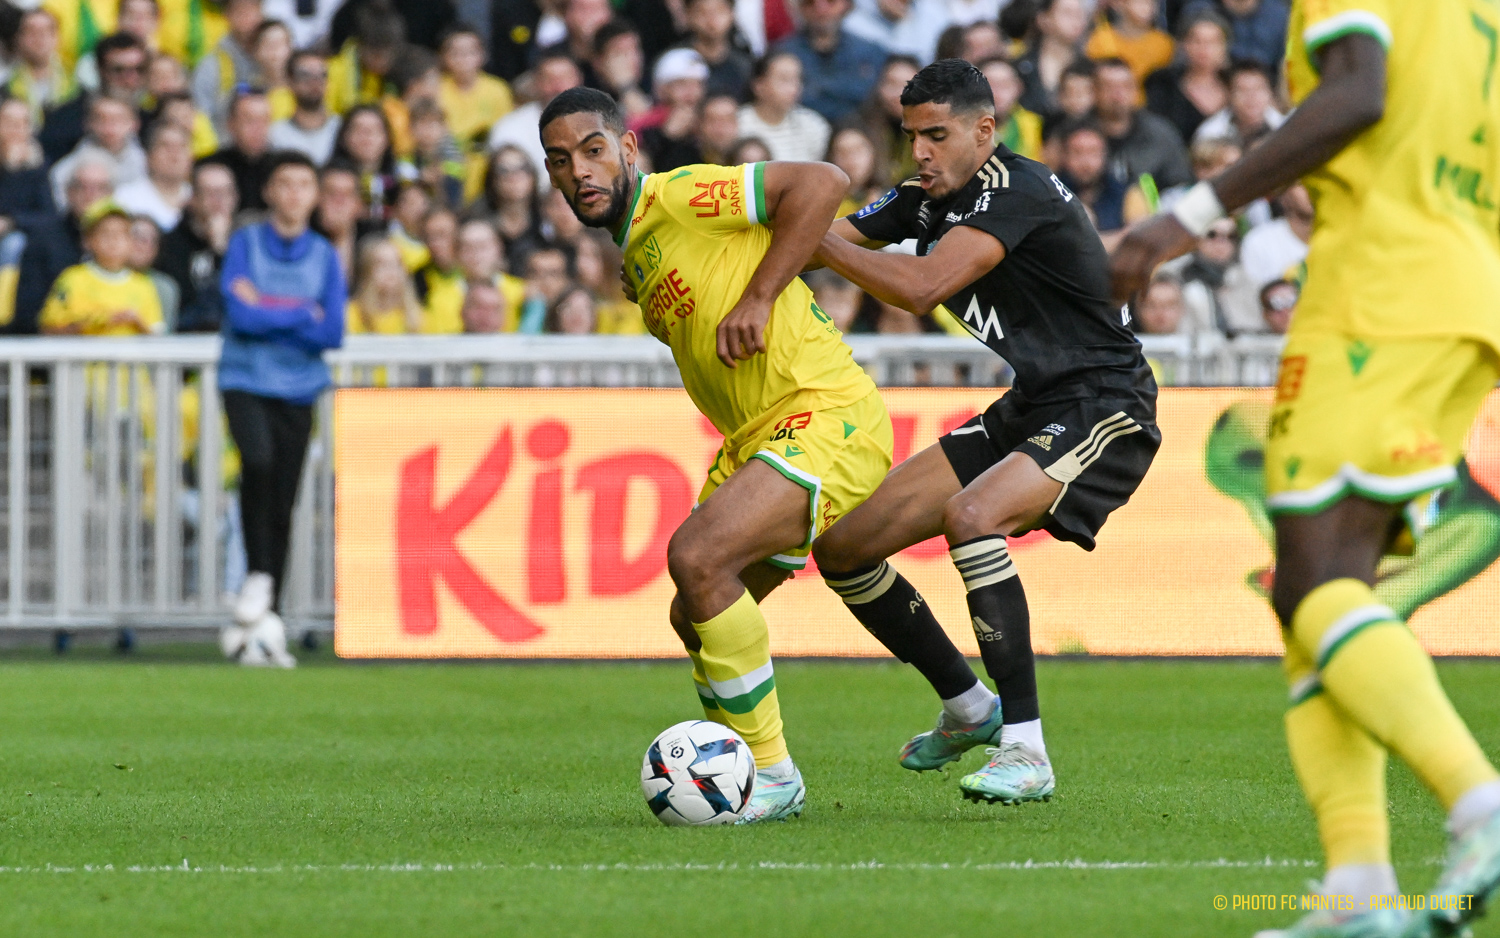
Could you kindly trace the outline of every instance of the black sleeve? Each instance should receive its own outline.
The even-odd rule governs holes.
[[[917,212],[923,199],[923,191],[920,186],[909,180],[892,189],[881,198],[847,217],[856,229],[867,239],[891,243],[898,243],[918,236],[919,232],[915,223]]]
[[[1056,219],[1062,209],[1059,200],[1048,198],[1045,194],[1027,190],[1047,184],[1037,180],[1034,184],[988,190],[989,204],[984,210],[975,212],[955,224],[974,227],[993,236],[1003,244],[1009,255],[1037,228]]]

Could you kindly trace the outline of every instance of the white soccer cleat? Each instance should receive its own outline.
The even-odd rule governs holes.
[[[298,662],[288,651],[284,622],[275,612],[267,612],[248,630],[246,651],[241,658],[241,663],[251,666],[294,668]]]
[[[234,605],[234,619],[240,625],[249,628],[255,624],[271,611],[274,592],[274,580],[269,574],[262,572],[251,572],[246,578]]]

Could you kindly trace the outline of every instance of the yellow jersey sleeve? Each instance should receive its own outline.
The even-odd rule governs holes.
[[[1389,52],[1393,41],[1391,4],[1400,0],[1301,0],[1295,4],[1288,25],[1288,51],[1286,62],[1288,86],[1293,104],[1300,103],[1318,84],[1318,54],[1323,46],[1352,34],[1363,34],[1375,39]]]
[[[76,268],[68,268],[59,275],[50,290],[39,317],[38,326],[43,333],[61,330],[86,322],[88,317],[81,314],[69,304],[73,294],[72,285]]]
[[[666,174],[658,192],[663,210],[684,227],[697,233],[714,235],[744,230],[755,225],[764,225],[767,219],[764,185],[764,163],[753,163],[739,166],[692,165]]]

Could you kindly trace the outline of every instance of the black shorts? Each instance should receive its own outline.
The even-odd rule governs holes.
[[[1063,489],[1039,527],[1061,540],[1071,541],[1090,551],[1095,547],[1095,537],[1109,514],[1127,501],[1141,483],[1162,441],[1153,414],[1145,414],[1138,398],[1094,398],[1051,404],[1021,404],[1008,393],[980,414],[941,438],[939,442],[961,484],[965,487],[1012,452],[1023,452],[1035,460],[1047,475],[1063,483]]]

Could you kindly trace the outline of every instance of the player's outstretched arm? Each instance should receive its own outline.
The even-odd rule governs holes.
[[[1191,250],[1204,230],[1225,213],[1281,189],[1329,161],[1384,115],[1387,55],[1378,40],[1358,32],[1327,43],[1319,52],[1320,84],[1277,131],[1212,180],[1194,187],[1170,213],[1157,214],[1132,228],[1113,252],[1111,267],[1115,296],[1124,301],[1143,289],[1158,264]]]
[[[960,226],[950,230],[939,240],[931,253],[924,257],[874,251],[860,247],[831,230],[822,239],[818,255],[825,265],[882,301],[920,315],[928,315],[943,301],[996,266],[1005,256],[1005,247],[996,237],[974,227]]]
[[[827,163],[797,162],[769,162],[764,165],[763,180],[767,226],[772,229],[771,243],[740,299],[717,327],[717,355],[729,368],[737,367],[737,361],[765,351],[765,331],[774,301],[816,253],[821,237],[827,231],[848,186],[848,179],[841,169]]]
[[[829,229],[829,233],[851,243],[860,246],[874,249],[884,247],[888,242],[866,238],[849,220],[849,215],[834,221]],[[820,253],[813,257],[803,269],[803,273],[823,268],[825,264]]]

